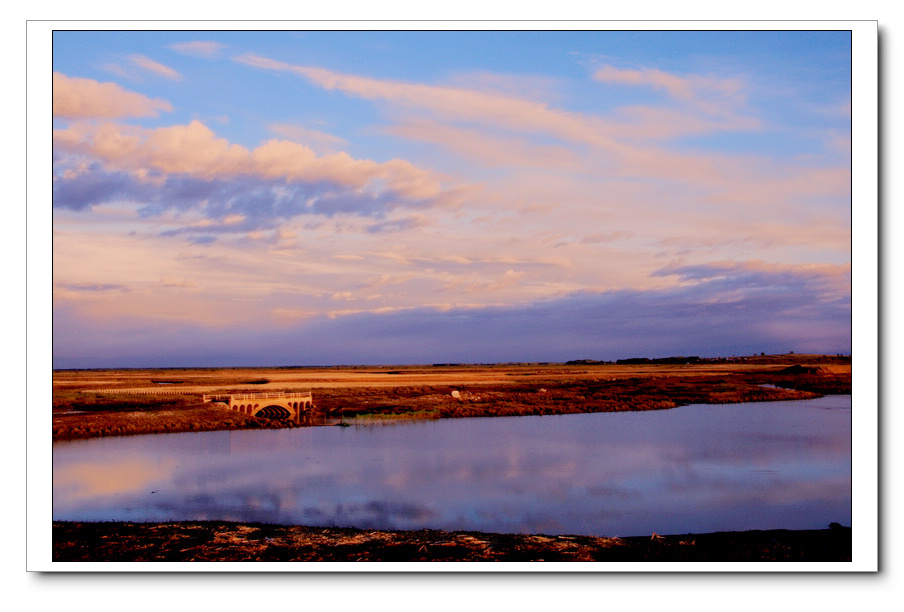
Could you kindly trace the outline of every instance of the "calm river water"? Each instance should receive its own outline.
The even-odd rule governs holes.
[[[825,528],[830,522],[851,524],[851,396],[831,396],[815,400],[727,405],[696,405],[661,411],[425,421],[384,425],[150,435],[57,443],[53,445],[53,519],[58,520],[110,520],[155,521],[208,519],[387,529],[436,529],[615,536],[712,532],[722,530]]]

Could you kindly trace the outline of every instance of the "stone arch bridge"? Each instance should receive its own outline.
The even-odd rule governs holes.
[[[267,393],[233,394],[227,395],[202,395],[204,402],[217,402],[226,403],[230,409],[253,416],[282,419],[299,419],[302,412],[310,411],[313,407],[312,392],[271,392]]]

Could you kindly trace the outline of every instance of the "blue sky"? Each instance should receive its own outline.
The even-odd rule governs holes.
[[[199,366],[534,361],[649,356],[851,351],[851,34],[845,31],[701,32],[560,31],[556,32],[56,32],[53,37],[54,109],[53,266],[53,367]]]

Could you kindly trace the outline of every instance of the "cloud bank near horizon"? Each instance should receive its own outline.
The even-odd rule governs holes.
[[[612,360],[633,357],[660,357],[691,354],[705,357],[796,352],[850,355],[850,269],[773,269],[754,262],[743,265],[704,266],[663,272],[693,277],[698,284],[657,291],[622,290],[599,293],[579,293],[525,305],[445,309],[417,307],[384,313],[360,312],[334,318],[318,316],[268,333],[255,326],[219,328],[126,318],[113,322],[84,319],[76,311],[59,309],[55,312],[54,329],[81,329],[84,335],[54,343],[54,367],[269,366],[350,365],[564,361],[578,359]],[[84,342],[89,342],[99,355],[86,365],[83,354]],[[116,287],[84,287],[84,292],[115,291]],[[354,342],[355,352],[334,341]]]

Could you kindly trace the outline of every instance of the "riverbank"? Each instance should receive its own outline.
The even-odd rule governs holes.
[[[294,427],[292,422],[254,417],[230,410],[221,404],[200,403],[200,394],[313,389],[315,407],[305,424],[369,423],[383,420],[542,415],[667,409],[695,403],[712,404],[810,399],[826,394],[851,394],[850,357],[789,355],[745,358],[737,361],[676,364],[532,364],[465,366],[456,365],[389,367],[139,370],[72,371],[54,372],[53,417],[53,441],[116,435]]]
[[[194,562],[201,561],[250,562],[267,561],[312,562],[542,562],[850,562],[852,549],[851,528],[833,524],[831,528],[816,530],[774,530],[675,535],[657,535],[617,538],[564,535],[530,535],[428,530],[412,531],[384,531],[220,522],[127,523],[113,522],[87,523],[54,521],[53,526],[53,562]]]

